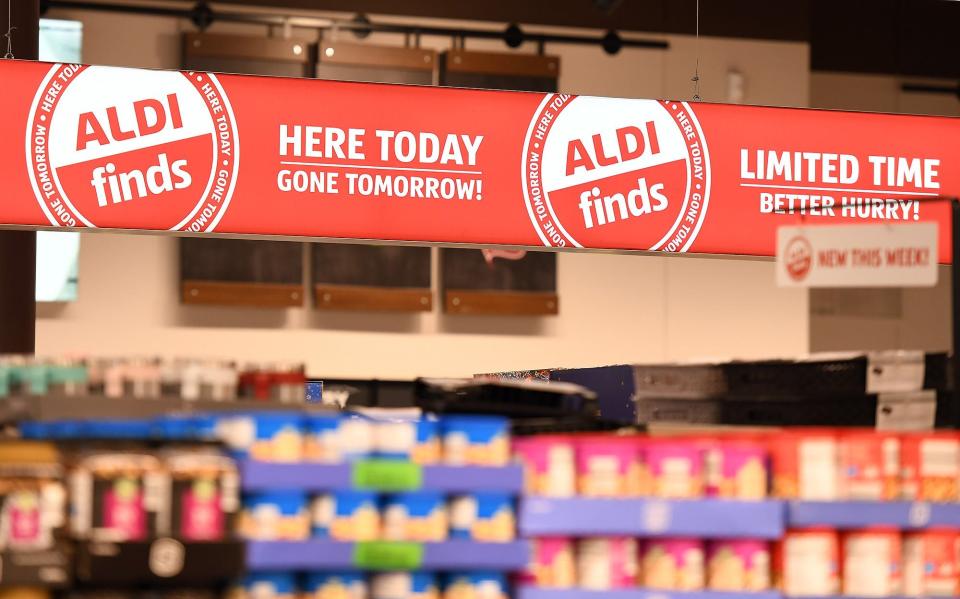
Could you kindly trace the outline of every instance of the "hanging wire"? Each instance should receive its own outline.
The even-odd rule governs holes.
[[[696,0],[696,45],[695,49],[696,55],[695,72],[692,78],[694,95],[693,96],[693,101],[701,101],[700,90],[700,78],[699,73],[700,51],[700,34],[699,27],[700,5],[700,1]]]
[[[7,0],[8,8],[8,30],[4,35],[7,43],[6,52],[4,55],[4,59],[14,59],[15,57],[13,53],[12,41],[13,31],[17,28],[13,26],[12,17],[12,0]]]

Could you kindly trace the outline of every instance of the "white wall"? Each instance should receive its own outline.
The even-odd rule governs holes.
[[[810,351],[831,351],[861,349],[916,349],[942,351],[950,349],[951,319],[949,285],[950,267],[940,267],[938,285],[932,288],[869,290],[818,290],[811,293],[810,336]],[[922,80],[894,76],[825,72],[816,72],[811,77],[811,106],[817,108],[949,116],[960,116],[960,100],[955,95],[909,92],[901,90],[901,83],[908,82],[929,83],[942,86],[956,86],[953,80]],[[949,235],[950,231],[941,231],[940,235]]]
[[[211,308],[179,305],[176,240],[164,236],[85,234],[81,251],[79,302],[41,308],[37,329],[39,353],[142,354],[222,356],[248,360],[306,360],[311,373],[320,376],[365,377],[459,376],[481,371],[665,360],[703,356],[756,357],[805,353],[808,346],[807,296],[801,291],[776,289],[772,263],[763,261],[597,254],[561,254],[558,262],[560,317],[552,318],[468,317],[439,314],[397,315],[315,312],[308,309],[275,310]],[[697,44],[690,37],[664,36],[672,43],[669,51],[629,49],[612,58],[597,47],[550,45],[546,50],[561,57],[561,89],[573,93],[616,96],[690,98]],[[804,44],[708,39],[700,41],[702,90],[704,100],[725,101],[727,71],[737,70],[746,76],[746,103],[805,106],[808,99],[808,49]],[[59,10],[49,16],[83,20],[85,63],[162,68],[178,68],[180,33],[191,26],[173,19]],[[466,48],[507,51],[500,42],[469,42]],[[262,33],[263,28],[223,25],[212,30]],[[445,50],[450,40],[424,37],[423,45]],[[400,38],[377,34],[370,41],[395,44]],[[294,35],[314,37],[312,32],[294,30]]]

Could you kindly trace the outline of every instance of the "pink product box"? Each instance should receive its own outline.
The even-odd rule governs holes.
[[[647,443],[644,451],[652,482],[652,492],[654,496],[665,498],[686,499],[703,497],[703,455],[702,448],[692,441],[652,441]]]
[[[764,499],[767,495],[769,476],[766,449],[760,444],[721,441],[708,447],[705,453],[705,494],[710,497],[752,500]]]
[[[644,488],[648,477],[644,476],[643,467],[640,457],[640,444],[637,438],[606,435],[578,439],[576,445],[577,487],[579,495],[595,497],[614,497],[635,496],[648,493],[649,489]]]
[[[564,436],[538,436],[513,440],[513,449],[515,457],[524,466],[525,494],[550,497],[570,497],[576,493],[575,451],[572,439]]]
[[[641,567],[643,586],[656,589],[691,591],[702,590],[705,585],[704,550],[702,541],[694,539],[657,539],[644,542],[642,553],[643,557]]]
[[[629,588],[637,586],[639,573],[638,546],[636,539],[623,537],[609,537],[607,538],[584,538],[577,541],[577,569],[578,587],[593,590],[606,590],[620,588]]]
[[[732,540],[717,540],[709,543],[707,549],[707,585],[711,590],[726,591],[762,591],[771,588],[771,561],[769,545],[764,541],[736,539]]]
[[[526,570],[519,575],[519,583],[540,587],[563,588],[573,588],[576,583],[576,569],[574,559],[574,539],[563,537],[545,537],[531,540],[531,560]]]

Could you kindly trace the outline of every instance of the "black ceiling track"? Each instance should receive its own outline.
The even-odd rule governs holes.
[[[327,30],[353,31],[363,38],[371,32],[401,33],[414,36],[429,35],[448,37],[461,41],[467,39],[501,39],[511,48],[525,41],[538,44],[542,52],[545,43],[552,43],[602,46],[607,53],[614,54],[624,47],[667,50],[669,43],[665,40],[630,37],[625,39],[612,30],[601,36],[538,33],[525,31],[514,25],[501,29],[404,25],[372,21],[366,18],[352,19],[323,19],[285,14],[281,12],[274,13],[254,12],[220,9],[201,1],[183,8],[173,8],[168,4],[130,4],[109,1],[47,0],[44,7],[170,17],[191,20],[201,31],[218,22],[248,23],[269,26],[282,26],[287,25]]]

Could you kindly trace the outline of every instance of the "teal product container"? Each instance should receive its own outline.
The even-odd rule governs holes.
[[[86,366],[80,363],[72,362],[55,363],[48,367],[50,391],[70,396],[86,395],[88,387],[88,371]]]
[[[440,421],[443,441],[443,461],[450,465],[504,466],[510,463],[510,453],[509,420],[503,417],[486,416],[456,415],[442,417]]]
[[[15,368],[14,374],[15,379],[19,380],[21,393],[29,395],[46,395],[49,393],[50,379],[50,367],[46,364],[38,362],[29,362]]]
[[[11,394],[11,388],[12,368],[0,359],[0,398],[6,397]]]
[[[304,576],[301,588],[303,599],[327,599],[331,597],[346,599],[368,599],[368,586],[366,576],[359,572],[333,572],[309,572]]]

